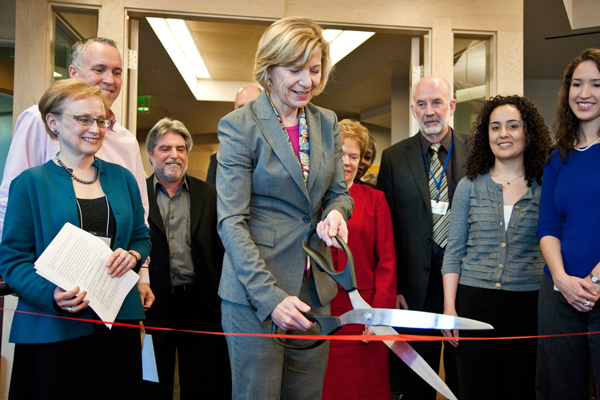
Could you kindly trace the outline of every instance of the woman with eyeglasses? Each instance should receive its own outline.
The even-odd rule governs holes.
[[[114,326],[109,330],[104,324],[89,322],[99,319],[90,307],[85,292],[75,288],[66,292],[35,272],[34,263],[62,228],[68,222],[100,237],[114,250],[107,262],[107,273],[115,278],[140,265],[140,261],[148,256],[151,245],[138,186],[132,174],[123,167],[102,161],[94,156],[102,145],[106,129],[113,122],[106,118],[107,104],[101,89],[74,79],[56,82],[41,98],[39,106],[48,134],[60,143],[60,151],[55,158],[40,166],[26,170],[11,183],[2,239],[0,246],[0,274],[20,298],[12,323],[10,341],[16,343],[9,399],[49,399],[83,397],[91,399],[121,398],[126,399],[140,398],[142,377],[140,331],[136,329]],[[136,324],[145,317],[138,290],[135,286],[127,296],[117,316],[117,321]]]

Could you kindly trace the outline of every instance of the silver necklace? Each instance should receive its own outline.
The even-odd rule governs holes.
[[[61,160],[59,156],[60,152],[56,154],[56,159],[59,165],[75,180],[83,184],[92,184],[97,180],[98,176],[98,167],[94,165],[95,171],[94,177],[91,180],[87,181],[79,178],[74,175],[73,173],[73,169],[66,167],[66,166]],[[94,155],[94,160],[96,160],[96,158]]]
[[[582,152],[587,150],[591,147],[599,142],[600,142],[600,138],[599,136],[596,140],[587,146],[582,148],[575,147],[574,146],[575,150]]]

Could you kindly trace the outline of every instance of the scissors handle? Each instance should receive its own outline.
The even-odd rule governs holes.
[[[346,243],[338,236],[336,234],[335,238],[342,248],[346,256],[347,264],[343,271],[336,271],[331,263],[320,253],[310,246],[310,240],[316,231],[316,226],[306,233],[302,243],[303,250],[316,264],[319,269],[320,270],[326,273],[340,285],[347,292],[357,289],[356,279],[354,269],[354,262],[352,254]]]
[[[319,335],[329,335],[334,333],[341,329],[342,325],[339,318],[334,316],[315,316],[307,314],[303,315],[312,322],[316,322],[320,329]],[[304,350],[315,348],[321,345],[325,340],[304,341],[303,343],[295,343],[278,337],[274,337],[273,340],[279,345],[286,348]],[[271,334],[284,333],[273,321]],[[303,339],[294,339],[298,341]]]

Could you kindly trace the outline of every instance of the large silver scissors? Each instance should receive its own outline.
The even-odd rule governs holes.
[[[471,319],[433,313],[394,309],[374,309],[358,294],[353,256],[350,250],[341,238],[335,236],[346,255],[347,264],[343,271],[336,271],[324,256],[310,246],[310,239],[317,229],[313,228],[305,235],[302,245],[305,252],[315,263],[320,270],[326,273],[340,285],[349,294],[353,309],[338,317],[334,316],[327,317],[305,314],[306,318],[320,325],[320,335],[328,335],[334,333],[346,324],[355,324],[368,325],[376,335],[398,335],[392,327],[401,327],[423,329],[461,329],[484,330],[493,329],[492,325]],[[383,342],[414,371],[436,390],[451,400],[456,400],[455,396],[439,376],[407,342],[390,340]],[[279,338],[274,338],[275,342],[287,348],[306,349],[313,348],[321,344],[325,340],[317,340],[306,343],[298,343]],[[273,323],[273,332],[277,332],[278,328]]]

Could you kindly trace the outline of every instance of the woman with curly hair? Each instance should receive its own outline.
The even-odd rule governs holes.
[[[528,336],[537,334],[537,301],[543,262],[536,233],[544,163],[551,145],[549,132],[537,108],[527,98],[516,96],[495,96],[486,102],[473,126],[472,149],[467,161],[467,176],[458,183],[454,196],[446,250],[442,269],[444,289],[444,314],[483,320],[496,328],[487,334],[491,337]],[[443,331],[457,349],[456,354],[461,399],[535,399],[536,340],[462,341],[459,347],[458,331]],[[482,336],[482,332],[472,333],[465,331],[462,336]]]
[[[573,60],[565,70],[559,95],[556,120],[553,127],[556,139],[556,144],[544,171],[544,184],[540,204],[540,215],[537,234],[546,264],[540,290],[539,303],[539,331],[541,335],[557,335],[600,331],[600,307],[596,307],[600,294],[600,232],[597,227],[600,222],[600,209],[597,205],[597,200],[600,196],[600,182],[597,175],[600,167],[600,129],[600,49],[589,49]],[[540,339],[538,346],[538,361],[536,391],[539,399],[588,399],[589,369],[590,361],[593,366],[593,378],[596,390],[600,390],[600,335],[576,335]]]

